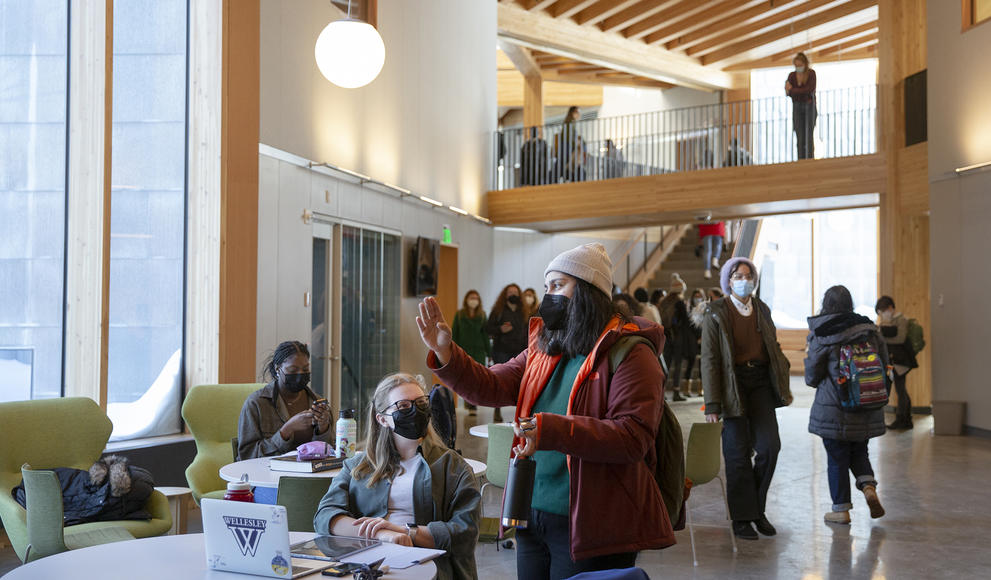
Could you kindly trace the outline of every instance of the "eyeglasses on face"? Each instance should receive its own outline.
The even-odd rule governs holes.
[[[406,411],[410,409],[415,405],[422,409],[429,409],[429,399],[426,395],[412,400],[399,400],[391,404],[378,413],[385,414],[393,407],[400,411]]]

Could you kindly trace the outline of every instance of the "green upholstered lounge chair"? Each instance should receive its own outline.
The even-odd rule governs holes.
[[[328,478],[318,477],[305,477],[281,476],[279,480],[276,503],[287,508],[287,518],[290,531],[307,532],[314,532],[313,520],[320,501],[327,492],[332,480]]]
[[[232,438],[237,436],[238,419],[245,400],[250,394],[264,386],[264,384],[227,384],[223,385],[198,385],[188,392],[182,407],[182,416],[195,439],[197,453],[193,461],[186,469],[186,477],[195,501],[199,503],[201,498],[222,498],[226,489],[226,483],[219,476],[220,468],[234,461],[232,450]]]
[[[0,438],[0,517],[16,554],[24,561],[28,544],[27,513],[12,497],[11,490],[22,481],[21,467],[26,463],[37,469],[67,467],[87,470],[100,458],[112,431],[112,423],[103,410],[91,399],[80,397],[67,397],[52,399],[0,403],[0,423],[3,427],[3,434]],[[114,527],[122,528],[136,538],[147,537],[164,534],[171,528],[172,520],[167,498],[155,490],[144,508],[153,515],[151,520],[130,520],[86,523],[64,528],[64,533],[68,536]]]

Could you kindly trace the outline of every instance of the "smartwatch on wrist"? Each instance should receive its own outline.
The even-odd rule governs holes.
[[[415,539],[418,529],[418,525],[414,523],[407,523],[406,526],[408,535],[411,541],[415,544]]]

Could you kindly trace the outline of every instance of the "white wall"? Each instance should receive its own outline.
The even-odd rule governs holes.
[[[719,104],[719,93],[702,91],[681,87],[677,87],[665,90],[614,86],[603,86],[603,101],[598,113],[599,118],[628,115],[696,106]]]
[[[378,27],[386,47],[386,61],[380,76],[367,87],[351,90],[337,88],[322,77],[314,61],[313,46],[324,25],[341,17],[327,0],[261,0],[260,142],[304,157],[356,170],[477,213],[485,186],[490,136],[495,127],[496,93],[496,3],[478,0],[378,0]]]
[[[932,321],[933,401],[960,400],[967,402],[966,425],[991,431],[991,391],[987,386],[986,369],[981,362],[991,341],[991,303],[987,299],[987,289],[991,284],[991,274],[985,266],[991,253],[991,230],[987,227],[991,216],[991,172],[986,171],[955,177],[954,168],[991,160],[991,108],[988,96],[991,92],[991,77],[979,70],[980,55],[991,52],[991,25],[985,24],[960,33],[960,11],[941,0],[928,0],[928,113]]]

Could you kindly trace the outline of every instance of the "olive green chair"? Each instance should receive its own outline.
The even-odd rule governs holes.
[[[280,476],[278,486],[276,504],[286,507],[289,530],[299,532],[314,532],[313,521],[320,501],[327,492],[332,480],[328,478],[315,477]]]
[[[265,384],[228,384],[224,385],[197,385],[188,392],[182,406],[182,416],[194,438],[197,450],[196,456],[184,473],[197,505],[201,498],[222,498],[226,489],[226,483],[219,475],[220,468],[234,461],[232,438],[236,438],[240,412],[247,397]]]
[[[65,467],[88,470],[100,457],[112,431],[112,423],[103,410],[91,399],[80,397],[67,397],[51,399],[0,403],[0,424],[2,431],[0,438],[0,518],[17,556],[23,561],[27,554],[28,538],[27,511],[14,500],[11,490],[22,482],[22,465],[28,464],[38,469]],[[87,523],[66,527],[63,532],[68,536],[112,527],[122,528],[137,539],[164,534],[171,528],[172,520],[167,498],[155,490],[144,507],[152,516],[152,520],[130,520]]]
[[[488,425],[488,443],[485,478],[486,482],[482,485],[481,490],[484,506],[484,495],[486,488],[493,486],[504,489],[508,475],[510,458],[514,432],[511,426],[493,423]],[[480,542],[495,542],[498,552],[501,514],[485,517],[484,512],[480,526]],[[515,536],[515,528],[509,528],[503,531],[503,540]]]
[[[719,476],[721,457],[721,439],[722,423],[692,423],[687,443],[685,476],[692,482],[692,492],[685,507],[692,549],[694,566],[698,566],[694,534],[694,526],[691,513],[691,500],[695,495],[694,489],[699,486],[710,482],[714,479],[719,481],[728,520],[729,510],[723,479]],[[735,536],[730,528],[730,535],[734,554],[738,551]]]
[[[26,508],[26,519],[28,543],[25,555],[25,562],[29,562],[51,555],[74,549],[114,542],[135,539],[125,528],[116,527],[108,527],[89,530],[78,530],[79,526],[71,526],[67,534],[63,525],[64,520],[63,501],[60,482],[55,472],[50,470],[35,470],[26,464],[21,469],[24,484]]]

